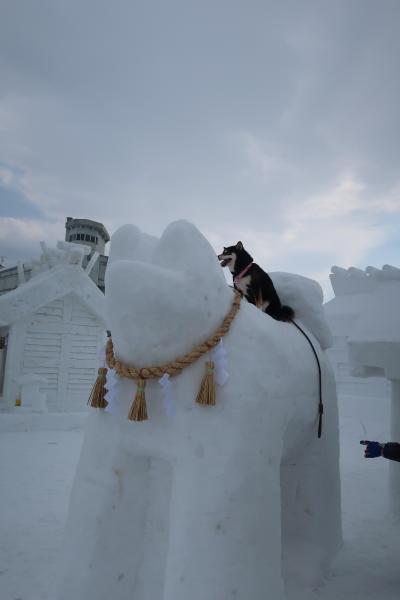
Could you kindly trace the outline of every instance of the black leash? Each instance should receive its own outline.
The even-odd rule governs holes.
[[[322,390],[322,378],[320,362],[317,353],[313,344],[308,336],[302,328],[292,319],[289,321],[302,333],[309,343],[316,359],[318,368],[319,380],[319,399],[318,412],[319,416],[318,431],[318,438],[320,438],[322,433],[322,417],[323,413]]]

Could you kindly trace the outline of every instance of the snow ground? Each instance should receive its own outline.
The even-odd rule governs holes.
[[[342,510],[344,545],[333,566],[331,576],[319,588],[301,593],[297,592],[290,595],[290,600],[383,600],[398,600],[400,596],[400,576],[398,559],[400,547],[400,523],[390,516],[389,509],[388,483],[389,461],[382,459],[365,459],[358,440],[365,439],[384,441],[390,440],[389,429],[390,399],[339,396],[339,405],[341,456]]]
[[[0,600],[56,600],[58,564],[70,489],[83,438],[83,430],[5,431],[3,426],[0,441]],[[344,547],[333,566],[331,575],[322,585],[311,590],[289,590],[289,600],[397,600],[400,596],[400,572],[398,566],[400,543],[399,535],[400,523],[389,516],[388,501],[388,472],[389,462],[382,459],[363,460],[359,439],[389,440],[389,401],[380,399],[341,396],[339,400],[340,412],[342,496]]]
[[[57,563],[68,506],[69,493],[82,442],[82,429],[71,431],[46,431],[2,432],[0,436],[0,479],[1,483],[0,504],[0,600],[51,600],[55,598]]]

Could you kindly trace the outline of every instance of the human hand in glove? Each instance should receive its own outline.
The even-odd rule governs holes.
[[[361,444],[366,446],[364,453],[364,457],[368,458],[372,458],[382,456],[383,454],[383,448],[384,444],[375,441],[361,440],[360,443]]]

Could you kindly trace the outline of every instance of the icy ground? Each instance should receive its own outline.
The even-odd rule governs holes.
[[[8,432],[2,427],[0,441],[0,600],[56,600],[58,560],[70,489],[82,442],[82,431],[78,429],[70,431],[38,431]],[[383,459],[363,459],[359,440],[364,438],[389,441],[389,404],[387,400],[343,396],[339,398],[340,414],[342,498],[343,522],[345,545],[333,567],[331,577],[318,588],[311,590],[290,590],[290,600],[394,600],[400,598],[400,575],[398,558],[400,553],[400,522],[395,522],[388,514],[388,462]]]

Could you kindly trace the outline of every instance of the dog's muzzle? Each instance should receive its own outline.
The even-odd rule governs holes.
[[[229,257],[227,258],[223,256],[225,255],[219,255],[218,258],[220,262],[221,267],[223,267],[227,266],[232,259]]]

